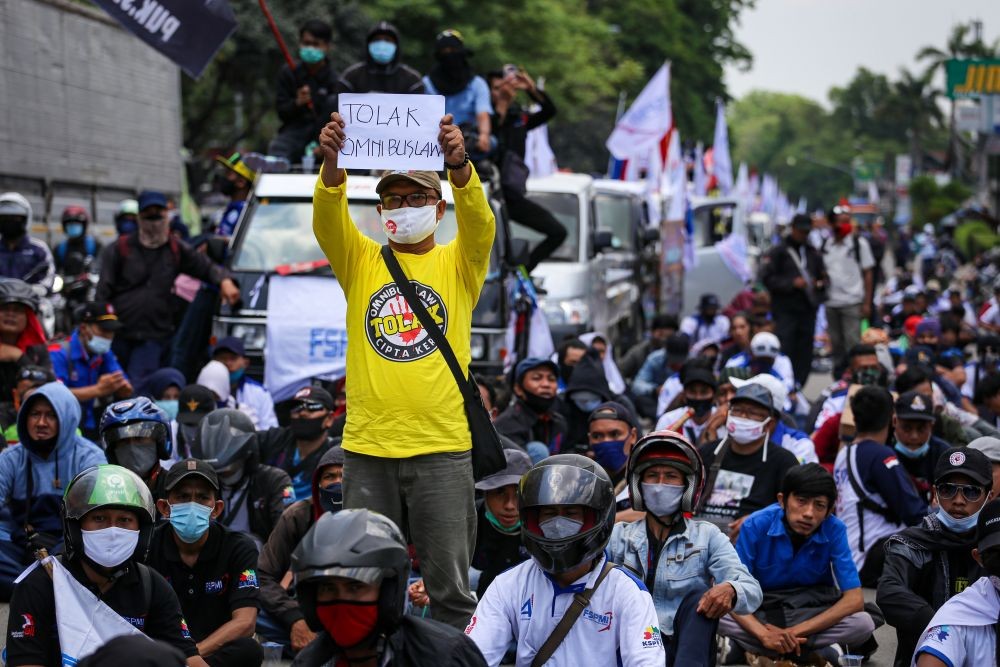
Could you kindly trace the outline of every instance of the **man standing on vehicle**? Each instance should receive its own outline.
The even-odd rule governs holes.
[[[343,118],[335,112],[319,137],[324,162],[314,196],[314,232],[344,290],[347,302],[348,352],[346,390],[350,406],[344,433],[345,464],[344,507],[364,507],[384,514],[402,527],[405,516],[419,558],[434,618],[463,629],[476,606],[469,590],[468,572],[476,529],[470,435],[462,397],[450,370],[425,331],[415,326],[411,308],[396,291],[378,244],[361,234],[348,213],[346,174],[336,163],[345,138]],[[378,207],[390,246],[405,273],[416,285],[430,312],[441,315],[440,325],[463,368],[470,363],[471,314],[485,280],[496,224],[479,179],[467,155],[462,133],[448,114],[442,118],[439,139],[454,194],[458,236],[444,247],[435,244],[434,231],[446,210],[437,173],[426,171],[392,172],[384,175],[375,189],[382,202]],[[384,318],[408,320],[410,331],[389,333],[379,323]]]
[[[169,233],[166,198],[161,192],[145,191],[139,195],[139,224],[137,233],[121,237],[101,254],[101,278],[97,290],[97,300],[112,303],[124,327],[113,343],[115,354],[133,382],[140,386],[148,375],[164,366],[174,332],[176,318],[170,297],[177,275],[183,273],[218,286],[223,300],[231,305],[240,299],[239,289],[225,270]]]
[[[355,93],[419,94],[424,92],[425,88],[421,76],[418,72],[401,61],[401,48],[399,31],[393,24],[383,20],[378,22],[368,33],[366,41],[366,50],[365,59],[353,64],[344,71],[338,83],[338,92]]]
[[[807,214],[798,214],[792,220],[789,233],[783,241],[770,250],[764,258],[761,270],[761,280],[771,295],[772,311],[776,326],[776,333],[781,342],[781,347],[792,363],[796,384],[804,386],[811,371],[817,310],[826,293],[826,271],[822,256],[809,242],[809,234],[812,228],[812,221]]]

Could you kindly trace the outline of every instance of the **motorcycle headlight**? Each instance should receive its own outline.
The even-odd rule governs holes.
[[[263,350],[266,342],[266,326],[254,324],[237,324],[232,327],[231,335],[242,340],[246,349],[252,349]]]

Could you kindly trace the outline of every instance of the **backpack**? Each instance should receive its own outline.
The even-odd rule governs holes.
[[[131,251],[131,247],[128,241],[132,238],[132,235],[120,235],[116,243],[119,256],[123,259],[127,259]],[[179,269],[181,261],[180,247],[176,238],[170,233],[169,241],[172,258],[175,266]]]
[[[86,256],[94,256],[96,253],[96,240],[90,235],[85,235],[84,239]],[[57,245],[56,250],[56,256],[60,264],[64,263],[68,247],[68,240],[64,240]]]
[[[852,250],[855,260],[859,267],[861,267],[860,252],[860,237],[856,234],[852,234],[853,246]],[[825,256],[829,239],[824,239],[820,247],[820,253]]]

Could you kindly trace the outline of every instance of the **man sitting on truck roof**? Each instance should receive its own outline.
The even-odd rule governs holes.
[[[457,382],[426,328],[416,326],[412,305],[399,294],[386,262],[397,261],[430,316],[436,319],[465,374],[470,360],[471,314],[486,278],[496,223],[481,183],[467,156],[463,135],[450,114],[442,117],[438,137],[454,195],[458,236],[445,246],[435,244],[434,232],[446,209],[438,173],[430,171],[398,171],[386,173],[375,188],[381,203],[377,206],[388,241],[386,253],[355,226],[348,209],[346,173],[336,162],[345,140],[344,120],[335,112],[319,136],[324,162],[314,196],[313,230],[347,298],[347,388],[351,403],[344,432],[345,467],[351,471],[344,484],[344,508],[364,507],[386,515],[413,537],[435,619],[463,629],[476,607],[467,580],[476,526],[469,427]]]

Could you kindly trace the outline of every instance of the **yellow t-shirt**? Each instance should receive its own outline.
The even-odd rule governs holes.
[[[346,393],[349,408],[342,443],[345,450],[384,458],[404,458],[431,453],[468,451],[472,446],[463,400],[447,364],[398,291],[380,253],[381,246],[361,233],[350,218],[345,184],[327,189],[319,179],[314,194],[313,231],[345,294],[347,305],[347,328]],[[486,277],[495,231],[495,220],[475,170],[464,188],[452,186],[458,229],[456,239],[423,255],[395,253],[399,263],[431,315],[443,331],[463,369],[470,363],[471,316]]]

